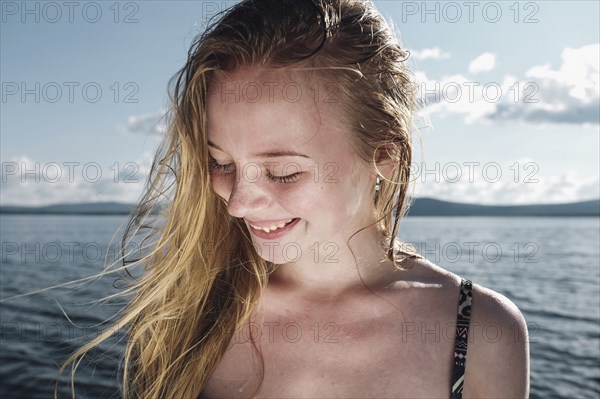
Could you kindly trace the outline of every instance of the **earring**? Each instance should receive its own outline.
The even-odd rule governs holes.
[[[379,175],[376,176],[375,190],[376,194],[379,190],[380,192],[381,186],[381,181]]]

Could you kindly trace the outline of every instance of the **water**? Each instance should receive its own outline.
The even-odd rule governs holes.
[[[400,238],[413,244],[433,262],[475,282],[506,295],[521,309],[528,323],[531,355],[531,398],[598,398],[600,389],[600,220],[595,218],[497,218],[414,217],[405,219],[400,230]],[[0,398],[52,398],[57,367],[73,350],[108,327],[103,322],[125,305],[123,300],[95,303],[101,298],[116,291],[112,284],[119,276],[108,276],[75,288],[50,290],[0,304]],[[108,245],[125,216],[0,215],[2,248],[0,274],[0,298],[5,298],[92,275],[103,270],[105,257],[115,259],[117,244]],[[104,344],[80,365],[76,391],[79,398],[118,398],[118,366],[123,343],[121,334]],[[59,398],[68,397],[68,372],[62,376],[59,386]],[[64,317],[63,310],[71,318],[72,324]]]
[[[506,218],[483,217],[465,218],[415,218],[407,218],[401,227],[400,238],[413,244],[431,260],[451,271],[498,292],[511,299],[521,310],[527,322],[530,336],[531,398],[598,398],[600,393],[600,220],[596,218]]]

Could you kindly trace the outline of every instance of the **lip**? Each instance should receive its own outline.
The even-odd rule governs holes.
[[[253,228],[249,225],[248,227],[251,233],[260,238],[267,239],[276,239],[281,237],[286,234],[293,229],[300,219],[301,218],[294,218],[294,220],[283,228],[272,231],[268,233],[262,230],[258,230]]]

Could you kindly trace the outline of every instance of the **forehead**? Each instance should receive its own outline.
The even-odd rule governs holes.
[[[311,73],[285,70],[245,69],[229,74],[220,74],[211,81],[207,103],[207,124],[209,141],[223,147],[230,147],[234,144],[249,149],[259,149],[263,147],[283,146],[297,150],[325,146],[348,139],[348,135],[344,134],[335,111],[336,103],[325,103],[319,97],[319,80],[311,78]]]
[[[210,80],[209,94],[219,94],[220,99],[224,102],[232,102],[236,100],[244,101],[248,103],[273,102],[279,100],[286,100],[293,103],[301,101],[301,96],[295,96],[294,89],[305,88],[310,89],[310,86],[317,78],[314,72],[304,71],[297,69],[285,68],[247,67],[238,69],[232,72],[216,71]],[[234,93],[234,88],[239,91]]]

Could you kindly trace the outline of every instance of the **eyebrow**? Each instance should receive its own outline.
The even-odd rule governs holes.
[[[250,155],[254,157],[269,158],[286,157],[293,156],[308,158],[310,157],[306,155],[289,149],[277,149],[273,150],[264,151],[259,153],[252,154]],[[223,152],[226,152],[215,144],[209,141],[208,140],[208,145],[217,149]]]

